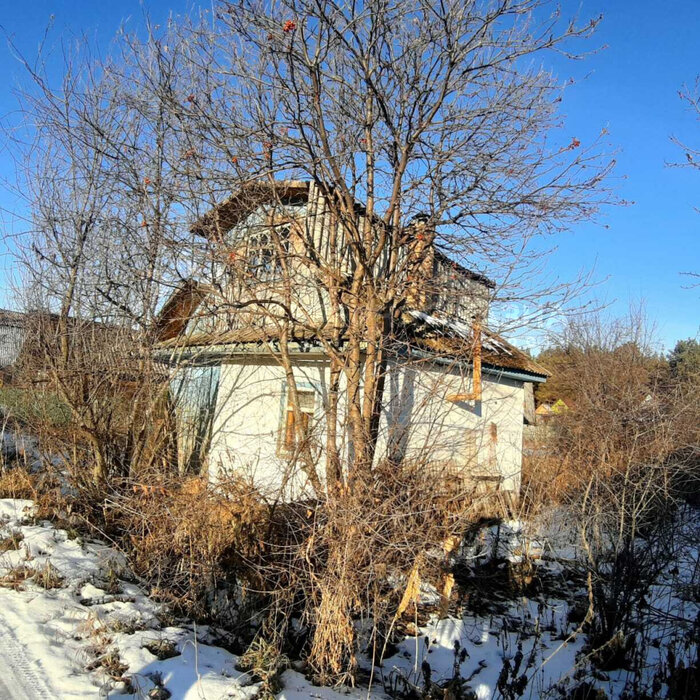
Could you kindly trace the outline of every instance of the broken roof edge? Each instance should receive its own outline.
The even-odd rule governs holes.
[[[215,234],[227,233],[232,228],[256,207],[268,201],[274,193],[282,199],[298,196],[308,195],[311,181],[303,180],[276,180],[272,182],[257,179],[243,182],[237,192],[233,193],[196,220],[190,229],[191,233],[207,238]]]
[[[541,382],[552,375],[547,369],[511,343],[486,327],[481,327],[482,365],[526,372],[534,376],[541,377]],[[448,355],[454,354],[457,346],[474,344],[474,330],[470,325],[457,321],[435,316],[419,310],[407,310],[406,315],[416,323],[432,329],[440,337],[430,338],[424,333],[416,335],[416,339],[421,341],[434,352],[443,352]]]
[[[192,279],[185,279],[179,286],[175,288],[166,300],[157,315],[155,330],[161,342],[179,337],[191,319],[201,303],[211,291],[211,287],[198,282]]]
[[[157,356],[164,362],[169,358],[177,360],[193,360],[205,363],[236,357],[246,357],[250,358],[271,357],[276,351],[268,345],[276,345],[276,340],[244,340],[236,341],[219,338],[214,342],[207,342],[202,338],[192,338],[190,342],[178,345],[168,341],[159,344],[156,349]],[[509,368],[482,361],[482,373],[499,378],[505,378],[523,382],[542,383],[546,382],[548,376],[523,369]],[[310,360],[329,359],[319,341],[311,339],[306,340],[290,341],[288,345],[291,356]],[[472,361],[465,358],[452,357],[433,351],[413,347],[409,350],[415,359],[428,361],[451,367],[462,366],[473,367]]]
[[[420,311],[410,311],[406,314],[410,319],[397,328],[397,334],[389,339],[394,341],[394,349],[399,353],[401,347],[421,352],[439,362],[472,366],[470,350],[474,341],[472,328],[467,324],[440,319]],[[156,347],[161,351],[174,351],[197,348],[210,353],[212,348],[219,348],[219,354],[231,353],[236,348],[246,348],[240,354],[269,353],[278,339],[273,328],[250,327],[233,330],[182,335],[187,323],[187,314],[178,314],[174,322],[165,320],[162,327],[165,331]],[[491,374],[517,374],[522,381],[544,382],[549,375],[549,371],[504,339],[487,329],[482,329],[482,367]],[[321,347],[321,331],[302,327],[291,328],[290,341],[298,346],[299,351],[308,354],[311,347]],[[439,337],[430,337],[416,322],[437,331]],[[329,340],[333,331],[329,328],[326,336]],[[176,304],[172,304],[173,310],[182,309]]]

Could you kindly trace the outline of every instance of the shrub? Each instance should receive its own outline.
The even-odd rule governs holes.
[[[637,650],[639,618],[651,591],[672,559],[677,556],[681,544],[679,506],[698,490],[698,389],[697,375],[676,376],[655,351],[642,314],[632,314],[626,319],[608,322],[595,315],[570,322],[557,348],[548,353],[556,374],[549,386],[549,398],[565,398],[570,410],[551,417],[544,427],[537,426],[543,443],[534,446],[523,467],[523,497],[528,513],[537,513],[542,506],[565,504],[571,521],[576,523],[585,554],[580,573],[587,578],[594,615],[585,621],[592,660],[602,669],[631,667]]]
[[[186,481],[160,480],[151,484],[133,483],[110,495],[110,508],[103,513],[105,526],[120,542],[136,574],[148,582],[155,597],[171,605],[176,613],[209,620],[215,618],[214,593],[218,588],[235,586],[238,581],[252,578],[253,570],[249,564],[263,545],[267,522],[265,506],[252,489],[243,484],[231,482],[218,493],[208,488],[206,479],[194,478]]]
[[[358,651],[372,649],[378,663],[402,613],[415,605],[417,598],[404,589],[414,575],[439,586],[449,567],[449,552],[481,503],[451,472],[433,464],[379,464],[372,481],[321,502],[269,503],[249,484],[234,477],[213,489],[204,478],[182,480],[153,473],[144,481],[114,480],[98,488],[91,479],[78,483],[73,500],[60,509],[95,525],[121,546],[136,574],[150,585],[151,594],[168,605],[174,614],[225,625],[234,635],[234,648],[249,646],[251,668],[269,669],[264,673],[274,678],[275,658],[281,663],[289,650],[304,657],[316,680],[323,683],[353,683]],[[372,620],[369,630],[359,636],[354,622],[360,614]]]

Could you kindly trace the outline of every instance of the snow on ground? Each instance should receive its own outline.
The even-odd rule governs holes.
[[[174,700],[216,700],[227,698],[243,700],[257,696],[260,686],[246,674],[237,670],[238,658],[226,650],[198,641],[206,636],[207,628],[163,627],[157,618],[161,607],[149,599],[137,585],[127,580],[128,573],[123,557],[104,543],[70,538],[68,533],[46,522],[32,523],[32,501],[0,498],[0,699],[31,700],[113,697],[125,698],[170,697]],[[366,691],[355,690],[348,694],[313,686],[299,673],[288,669],[283,675],[284,690],[277,696],[282,700],[320,699],[335,700],[366,697]],[[170,695],[156,695],[158,687],[166,688]],[[115,682],[114,677],[123,676],[123,682]]]
[[[567,624],[568,603],[552,599],[545,605],[536,601],[524,599],[510,607],[505,615],[482,616],[466,615],[461,618],[432,619],[421,631],[421,637],[407,637],[399,646],[399,653],[385,662],[383,673],[386,678],[398,673],[410,679],[413,684],[423,687],[423,662],[429,663],[432,681],[438,682],[453,677],[455,667],[480,699],[498,697],[497,688],[506,658],[511,668],[506,681],[513,684],[525,673],[528,681],[526,697],[539,697],[546,690],[565,677],[576,665],[576,660],[585,645],[581,635],[569,639],[569,634],[576,627]]]
[[[159,619],[160,608],[131,580],[123,556],[103,543],[78,539],[46,522],[33,521],[31,501],[0,499],[0,698],[31,700],[35,698],[171,697],[177,700],[233,698],[240,700],[255,697],[261,688],[249,675],[237,670],[238,657],[203,640],[211,639],[206,628],[163,626]],[[602,672],[593,668],[587,655],[585,634],[575,633],[581,616],[570,618],[570,611],[586,599],[586,590],[561,575],[576,553],[566,536],[557,543],[530,535],[520,523],[510,522],[487,531],[461,554],[470,565],[479,565],[493,555],[516,563],[535,553],[540,575],[559,576],[565,584],[559,594],[551,591],[528,598],[501,598],[499,607],[471,612],[468,605],[460,619],[431,617],[415,637],[406,637],[397,646],[397,652],[374,671],[372,690],[358,689],[345,692],[312,686],[300,673],[289,669],[282,676],[284,688],[278,696],[281,700],[365,698],[386,698],[383,688],[398,687],[400,679],[422,689],[426,669],[435,683],[449,679],[458,671],[479,698],[500,697],[506,685],[516,697],[518,683],[526,683],[521,697],[558,697],[553,688],[562,681],[570,688],[582,678],[591,679],[612,698],[620,697],[630,676],[626,670]],[[649,595],[649,611],[657,616],[645,626],[647,663],[652,673],[663,660],[679,629],[677,620],[700,620],[700,610],[693,586],[697,584],[698,556],[697,546],[671,568]],[[491,590],[485,591],[483,603],[498,598]],[[366,658],[361,664],[368,673],[372,665]]]
[[[584,681],[592,684],[612,698],[633,697],[645,690],[648,697],[667,697],[668,688],[663,680],[654,692],[654,673],[663,668],[667,673],[669,652],[685,667],[697,662],[700,625],[700,601],[697,594],[700,571],[700,510],[689,508],[679,514],[675,527],[677,532],[684,531],[686,546],[678,550],[676,558],[649,591],[647,607],[635,611],[637,653],[641,655],[642,679],[636,678],[632,669],[620,668],[603,672],[592,664],[586,636],[578,629],[587,605],[587,589],[563,577],[559,592],[567,595],[561,599],[550,590],[533,598],[522,597],[508,600],[504,609],[494,609],[493,613],[463,614],[460,619],[432,617],[427,624],[419,628],[420,636],[406,638],[399,646],[399,653],[386,660],[382,672],[385,681],[402,677],[421,689],[424,683],[423,666],[427,661],[433,682],[446,681],[459,673],[479,699],[503,697],[513,690],[513,697],[564,697],[557,691],[571,688]],[[462,556],[471,563],[482,563],[491,557],[517,564],[527,555],[533,557],[539,577],[557,579],[571,567],[577,554],[570,529],[564,526],[561,513],[556,513],[553,522],[533,528],[517,522],[506,522],[483,531],[479,541],[463,549]],[[499,598],[491,591],[485,596],[492,601]],[[516,689],[524,675],[522,690]]]
[[[0,432],[0,453],[5,461],[17,459],[31,470],[39,469],[42,463],[41,456],[38,447],[38,440],[34,437],[30,436],[18,429],[5,425]],[[2,415],[2,406],[0,406],[0,415]]]
[[[225,650],[198,642],[193,631],[181,628],[161,628],[158,618],[159,606],[149,600],[135,584],[123,580],[126,570],[122,557],[104,544],[70,539],[67,532],[53,528],[49,523],[29,524],[26,519],[32,508],[31,501],[0,500],[0,539],[13,535],[19,548],[0,553],[0,648],[0,689],[0,696],[18,698],[80,698],[120,696],[144,697],[158,685],[163,685],[176,698],[253,698],[259,689],[248,676],[236,670],[237,658]],[[121,673],[129,683],[115,683],[110,676]],[[24,578],[30,572],[38,572],[33,579]],[[169,651],[173,654],[171,658],[158,659]]]

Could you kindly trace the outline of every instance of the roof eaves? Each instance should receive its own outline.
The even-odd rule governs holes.
[[[194,222],[190,229],[191,233],[208,238],[215,234],[220,235],[226,233],[257,207],[277,197],[284,199],[292,197],[301,197],[308,196],[310,182],[302,180],[282,180],[271,183],[258,180],[253,180],[243,184],[239,190],[218,204]]]

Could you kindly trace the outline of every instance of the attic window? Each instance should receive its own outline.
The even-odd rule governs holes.
[[[251,235],[248,241],[248,263],[251,274],[261,281],[268,281],[280,278],[283,269],[282,258],[287,256],[289,252],[290,230],[291,226],[290,222],[274,226],[274,234],[269,228]]]
[[[297,392],[300,411],[301,431],[297,429],[293,407],[290,399],[288,397],[286,409],[284,416],[284,422],[282,440],[282,448],[285,453],[294,453],[299,445],[299,433],[301,433],[304,443],[309,439],[311,430],[311,422],[315,409],[315,391],[309,391],[301,390]]]

